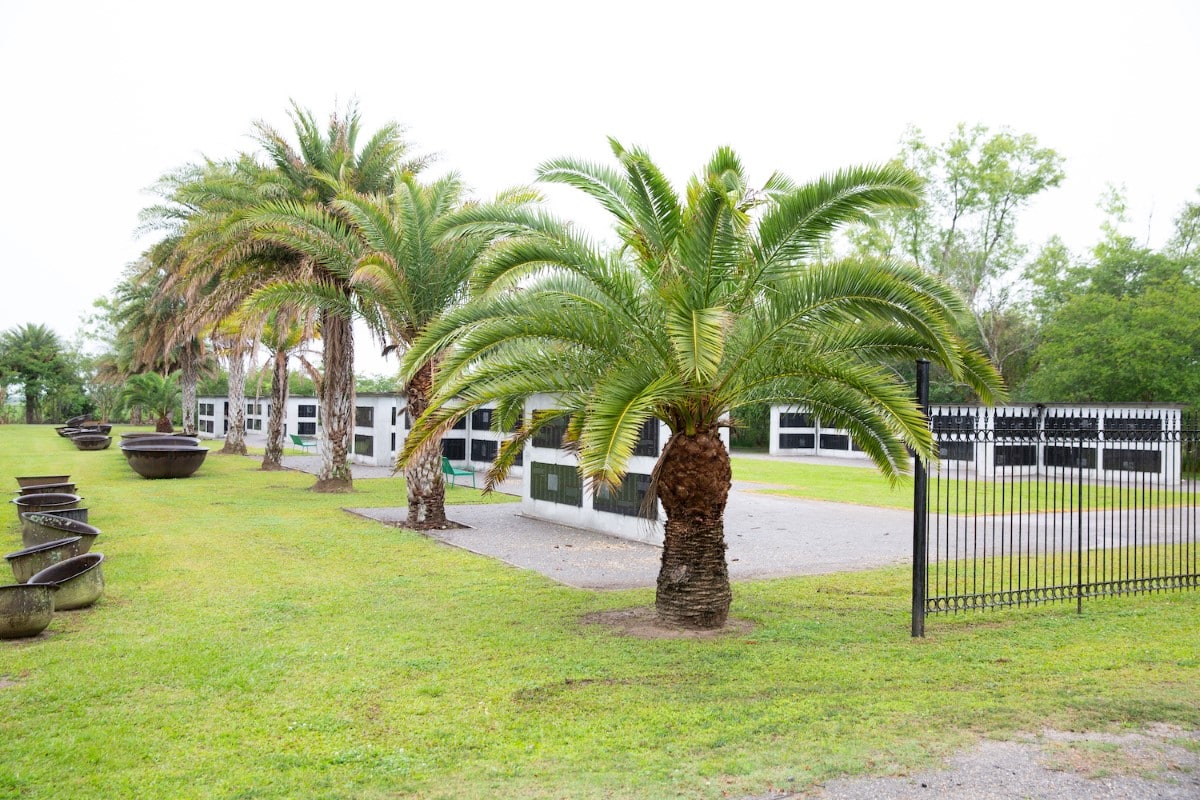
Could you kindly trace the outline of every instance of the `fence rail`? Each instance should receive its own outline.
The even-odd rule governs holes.
[[[1200,419],[1176,409],[1066,409],[1031,406],[1013,409],[935,407],[927,410],[942,459],[925,470],[918,466],[914,526],[913,636],[924,635],[924,615],[1075,601],[1081,611],[1085,598],[1200,588]]]

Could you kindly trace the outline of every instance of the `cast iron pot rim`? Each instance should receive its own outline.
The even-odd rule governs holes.
[[[12,493],[18,496],[26,496],[26,490],[68,486],[78,488],[74,482],[67,482],[48,484],[36,484],[14,490]],[[74,492],[28,492],[28,494],[49,494],[54,493],[71,494]]]
[[[65,481],[49,481],[52,483],[69,482],[70,474],[65,475],[31,475],[15,476],[14,478],[19,484],[23,481],[33,480],[37,479],[38,480],[50,478],[65,478]],[[34,485],[42,485],[40,484],[31,484]]]
[[[0,591],[11,589],[38,587],[45,589],[51,592],[57,591],[59,587],[56,583],[44,583],[34,584],[27,582],[25,583],[18,583],[4,584],[0,585]]]
[[[71,512],[88,511],[89,507],[79,507],[72,509],[59,509],[46,511],[28,512],[21,512],[22,515],[29,514],[44,514],[54,516],[63,519],[75,519],[72,517],[68,516]],[[75,520],[81,522],[83,520]]]
[[[100,566],[105,557],[102,553],[91,552],[63,560],[40,571],[32,576],[27,583],[49,585],[55,588],[69,580],[77,578]],[[65,577],[39,581],[35,580],[49,571],[62,570],[65,564],[73,567],[86,561],[92,561],[86,567]]]
[[[31,494],[13,498],[10,502],[19,506],[26,505],[37,505],[39,504],[31,501],[32,498],[47,498],[51,497],[64,498],[73,498],[68,500],[43,501],[43,505],[50,505],[56,503],[81,502],[83,497],[75,494],[65,493],[45,493],[43,494]]]
[[[134,445],[120,444],[121,449],[125,451],[142,452],[181,452],[190,453],[203,450],[207,452],[210,449],[199,445],[186,445],[163,443],[165,444],[138,444]]]
[[[33,546],[5,555],[5,558],[10,561],[23,556],[33,554],[45,550],[77,542],[82,540],[83,536],[73,536]]]
[[[71,530],[81,526],[89,528],[81,535],[99,535],[101,531],[89,523],[67,517],[59,516],[52,512],[22,512],[20,517],[29,519],[32,523],[46,527],[61,530]],[[34,517],[45,517],[49,519],[38,519]]]

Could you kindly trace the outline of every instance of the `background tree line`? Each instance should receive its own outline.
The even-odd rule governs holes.
[[[960,125],[943,143],[931,144],[919,130],[907,132],[896,160],[918,173],[926,182],[926,203],[915,209],[892,209],[851,231],[839,248],[856,256],[907,259],[948,280],[965,298],[971,313],[960,321],[962,334],[990,355],[1004,377],[1013,400],[1035,402],[1154,402],[1196,404],[1200,390],[1200,202],[1190,202],[1178,213],[1169,240],[1157,249],[1124,232],[1130,224],[1120,189],[1098,199],[1107,215],[1095,245],[1084,252],[1073,252],[1056,236],[1035,250],[1017,236],[1018,223],[1035,199],[1064,180],[1063,158],[1029,134]],[[734,432],[734,444],[758,448],[767,446],[767,408],[745,409]],[[971,402],[973,394],[936,369],[930,394],[936,402]],[[895,369],[910,375],[911,365],[895,364]]]

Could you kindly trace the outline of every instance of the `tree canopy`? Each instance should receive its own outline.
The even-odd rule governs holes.
[[[1033,355],[1036,367],[1023,392],[1029,396],[1061,401],[1127,402],[1132,401],[1195,403],[1200,393],[1200,254],[1194,246],[1193,222],[1197,206],[1189,203],[1175,223],[1175,236],[1159,251],[1140,245],[1119,230],[1125,216],[1118,194],[1107,199],[1111,215],[1102,240],[1087,259],[1076,259],[1057,241],[1047,246],[1026,273],[1035,287],[1033,306],[1041,316],[1040,341]]]
[[[28,323],[0,332],[0,384],[18,384],[24,394],[25,422],[31,424],[40,421],[44,404],[48,404],[69,416],[89,408],[86,402],[79,371],[56,333],[44,325]]]

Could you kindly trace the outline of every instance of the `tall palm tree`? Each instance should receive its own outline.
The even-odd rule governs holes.
[[[137,350],[139,364],[150,366],[160,359],[177,362],[180,368],[182,400],[182,426],[184,435],[195,435],[197,389],[204,352],[204,333],[208,322],[190,311],[190,299],[179,282],[183,266],[193,251],[186,237],[202,213],[201,209],[181,199],[181,187],[198,180],[204,174],[201,166],[190,165],[161,177],[153,189],[165,202],[148,207],[140,213],[140,232],[159,232],[163,237],[143,255],[144,268],[136,281],[148,289],[141,313],[146,324],[134,329],[144,336]]]
[[[354,262],[348,281],[362,299],[361,306],[373,331],[388,344],[384,352],[408,350],[422,329],[465,299],[471,270],[491,239],[485,235],[440,237],[443,223],[464,205],[464,188],[457,175],[450,175],[425,186],[409,175],[401,178],[390,196],[345,195],[332,205],[348,218],[365,248]],[[403,464],[408,503],[408,525],[441,526],[445,519],[440,436],[433,436],[422,451]],[[424,414],[432,394],[433,376],[440,353],[435,353],[400,387],[413,417]],[[515,210],[536,197],[527,189],[512,189],[496,198],[496,204]]]
[[[271,323],[269,316],[244,308],[252,293],[274,279],[304,277],[310,270],[297,253],[257,239],[248,220],[256,207],[275,198],[288,196],[291,186],[276,169],[262,166],[244,154],[234,161],[188,165],[161,178],[157,189],[166,202],[142,214],[178,233],[177,259],[161,291],[180,300],[185,310],[182,330],[205,329],[229,364],[231,423],[222,453],[244,455],[244,370],[246,354],[254,355],[260,337]],[[274,443],[269,440],[265,465],[278,467],[282,449],[282,428],[280,424]],[[287,357],[284,353],[282,366],[286,377]],[[294,319],[303,316],[291,309]]]
[[[261,342],[271,356],[272,370],[271,400],[268,413],[267,438],[261,470],[283,470],[282,461],[284,445],[284,423],[286,415],[289,387],[289,358],[292,353],[314,336],[312,319],[285,311],[277,311],[269,314],[263,328]]]
[[[623,478],[643,423],[657,416],[672,431],[652,474],[650,493],[666,511],[665,539],[656,597],[657,614],[668,624],[691,628],[721,627],[731,602],[722,520],[730,486],[730,460],[718,432],[742,406],[768,402],[803,404],[829,424],[847,429],[885,475],[895,478],[909,466],[905,444],[926,458],[936,455],[932,438],[908,388],[882,362],[927,357],[989,399],[1003,391],[994,368],[954,332],[963,302],[946,284],[916,268],[886,261],[823,261],[815,259],[834,231],[847,222],[868,219],[872,210],[918,203],[919,179],[900,167],[856,167],[801,186],[776,173],[757,192],[750,188],[736,153],[721,147],[679,196],[646,153],[611,142],[620,169],[565,158],[541,166],[540,179],[575,186],[597,200],[613,218],[623,247],[603,253],[567,226],[542,216],[491,208],[464,211],[457,222],[465,230],[506,230],[511,236],[496,246],[475,272],[476,299],[431,324],[405,356],[400,377],[410,380],[431,357],[453,346],[440,365],[432,404],[405,442],[404,459],[471,409],[496,401],[501,426],[518,422],[526,398],[544,392],[557,397],[558,411],[524,420],[522,430],[504,445],[488,479],[493,483],[505,473],[526,441],[542,427],[570,414],[566,438],[578,448],[580,474],[595,486],[615,487]]]
[[[118,361],[111,366],[119,366],[130,373],[146,369],[168,372],[180,369],[183,401],[182,417],[184,431],[195,431],[195,393],[200,373],[204,368],[203,360],[204,350],[199,333],[187,325],[184,316],[185,308],[183,300],[166,289],[168,277],[179,252],[179,236],[168,236],[149,248],[140,260],[131,266],[115,291],[114,317],[118,325]],[[141,412],[134,406],[134,417]]]
[[[237,455],[246,455],[245,434],[246,415],[245,392],[246,358],[250,348],[246,341],[247,335],[237,316],[229,316],[220,321],[210,332],[210,337],[217,352],[226,362],[228,374],[229,425],[220,454]]]
[[[288,297],[318,311],[323,347],[323,377],[317,388],[322,409],[322,464],[314,490],[345,491],[353,487],[348,458],[351,449],[354,417],[353,318],[362,312],[347,273],[336,263],[342,253],[325,253],[311,248],[311,243],[296,236],[290,216],[337,219],[341,213],[333,207],[335,199],[344,193],[389,194],[402,174],[414,174],[424,166],[423,160],[404,160],[407,146],[402,137],[402,129],[394,123],[386,124],[360,145],[361,119],[355,103],[351,103],[344,115],[333,114],[324,132],[311,113],[293,103],[291,114],[297,145],[264,122],[256,123],[254,136],[289,189],[288,199],[264,206],[252,221],[259,241],[274,244],[300,254],[312,268],[311,277],[304,280],[284,279]]]

